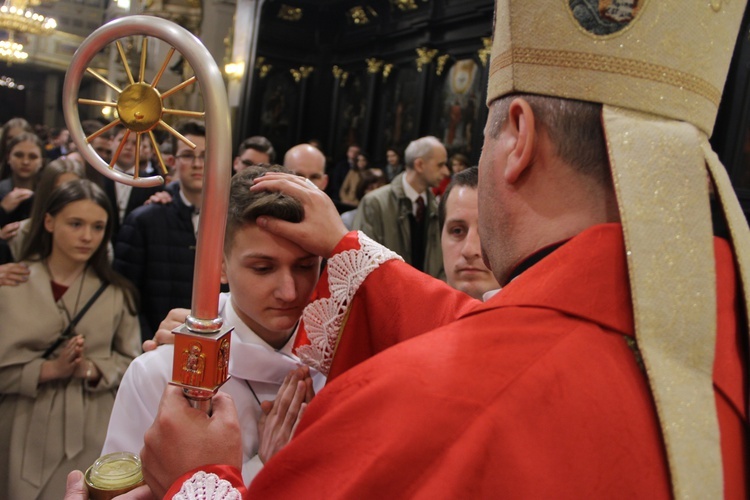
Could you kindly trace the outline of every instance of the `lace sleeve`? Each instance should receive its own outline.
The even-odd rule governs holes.
[[[305,308],[302,317],[310,344],[298,346],[296,353],[305,363],[328,375],[339,336],[346,317],[347,310],[353,297],[368,275],[385,262],[395,259],[404,261],[399,255],[374,241],[359,230],[357,234],[360,248],[343,251],[330,258],[327,265],[330,296],[313,301]]]
[[[184,482],[179,492],[173,496],[173,500],[241,500],[242,496],[238,490],[234,488],[230,482],[220,478],[216,474],[199,471],[194,474],[190,479]]]

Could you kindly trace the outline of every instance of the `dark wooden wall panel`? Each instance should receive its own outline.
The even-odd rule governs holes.
[[[248,104],[253,111],[248,122],[238,124],[242,137],[260,133],[268,136],[282,155],[289,146],[314,138],[320,140],[329,158],[334,161],[341,158],[350,142],[357,142],[368,152],[375,164],[383,164],[386,148],[393,146],[402,149],[413,139],[430,133],[447,142],[449,153],[463,152],[476,164],[481,150],[483,128],[487,114],[485,99],[488,73],[478,54],[483,47],[482,38],[491,36],[494,0],[415,0],[416,10],[402,12],[388,0],[268,0],[264,6],[258,52],[273,68],[264,79],[255,71],[254,94]],[[712,142],[729,172],[746,213],[750,211],[750,24],[746,14],[727,83]],[[470,95],[449,95],[451,68],[465,60],[475,61],[476,75]],[[418,72],[416,61],[418,47],[428,47],[447,57],[441,74],[437,74],[437,57]],[[366,61],[373,57],[393,66],[387,79],[382,73],[369,73]],[[282,4],[303,9],[300,21],[281,20],[278,15]],[[355,24],[347,14],[354,7],[362,7],[371,21],[364,25]],[[311,65],[314,69],[304,81],[294,83],[289,70]],[[349,74],[345,84],[332,73],[334,65]],[[268,122],[274,112],[281,123]],[[285,103],[279,108],[281,94]]]
[[[270,138],[281,155],[291,145],[314,138],[321,141],[327,154],[334,160],[341,158],[350,142],[357,142],[367,151],[376,164],[383,163],[386,148],[393,146],[403,149],[411,140],[426,134],[443,135],[445,103],[441,97],[450,68],[459,60],[475,59],[481,91],[470,128],[477,132],[471,138],[480,137],[486,113],[483,109],[486,89],[486,70],[477,57],[477,52],[483,47],[482,38],[491,35],[493,0],[415,0],[418,9],[404,13],[387,1],[285,0],[266,2],[262,16],[258,53],[272,68],[264,79],[255,71],[254,93],[249,104],[253,110],[248,123],[240,123],[241,136],[274,133]],[[442,74],[437,76],[437,57],[418,72],[416,63],[418,46],[438,50],[438,56],[448,56]],[[392,66],[390,76],[369,72],[366,59],[377,58]],[[301,8],[303,13],[299,21],[284,20],[277,17],[282,4]],[[346,14],[356,5],[364,8],[371,22],[357,26]],[[311,65],[315,69],[302,82],[294,83],[289,70]],[[474,141],[461,150],[477,161],[480,147]],[[345,83],[333,76],[334,65],[349,73]],[[280,123],[268,122],[270,116],[276,117]],[[280,92],[285,105],[279,110]]]

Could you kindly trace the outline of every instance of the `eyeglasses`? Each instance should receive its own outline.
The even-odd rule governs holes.
[[[197,155],[189,152],[185,152],[175,156],[176,158],[183,163],[187,165],[191,165],[195,164],[196,160],[201,160],[199,161],[205,162],[205,154]]]

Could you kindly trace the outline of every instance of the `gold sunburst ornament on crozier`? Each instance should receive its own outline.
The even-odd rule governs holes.
[[[116,102],[103,101],[80,98],[76,101],[80,104],[116,108],[118,117],[94,133],[85,138],[88,143],[109,130],[119,125],[123,125],[126,131],[109,164],[109,168],[113,169],[131,133],[136,133],[135,163],[134,179],[139,179],[140,147],[144,134],[151,142],[152,150],[156,153],[160,170],[165,176],[168,171],[160,152],[158,143],[153,133],[154,128],[160,126],[177,138],[194,149],[195,145],[163,120],[163,115],[167,114],[204,119],[204,112],[169,109],[164,106],[163,100],[196,82],[195,75],[161,94],[157,87],[175,51],[174,46],[170,49],[157,73],[151,83],[145,81],[145,71],[147,59],[148,38],[143,37],[138,80],[134,78],[121,43],[116,40],[116,45],[127,76],[130,83],[123,90],[90,68],[85,69],[87,73],[93,76],[108,86],[117,93]]]
[[[164,178],[158,175],[141,177],[135,168],[132,176],[113,168],[122,151],[125,140],[117,148],[111,162],[104,161],[91,146],[93,139],[122,123],[127,135],[136,134],[136,155],[140,152],[140,140],[150,140],[159,154],[153,132],[156,127],[161,127],[178,139],[194,148],[193,144],[167,124],[163,118],[167,114],[205,119],[206,146],[200,219],[208,223],[201,223],[198,228],[191,311],[184,324],[175,329],[175,367],[186,366],[181,354],[194,343],[200,343],[200,350],[191,360],[200,359],[201,376],[185,376],[196,367],[193,362],[182,371],[172,375],[172,383],[180,386],[192,406],[210,412],[211,398],[227,378],[225,367],[229,354],[229,337],[233,328],[225,323],[218,310],[223,252],[224,232],[227,216],[232,163],[230,114],[223,76],[211,54],[196,36],[174,23],[152,16],[137,15],[119,18],[102,26],[83,41],[74,55],[67,71],[62,95],[63,111],[71,136],[85,160],[109,179],[136,187],[145,187],[163,184]],[[112,43],[116,43],[129,83],[123,88],[88,68],[94,57]],[[86,105],[116,107],[118,117],[89,136],[84,135],[78,108]],[[176,50],[196,74],[163,93],[156,88]],[[200,86],[204,112],[168,109],[163,99],[195,83]],[[117,93],[113,102],[82,99],[77,97],[84,74],[92,75]],[[148,84],[145,73],[149,39],[157,39],[167,43],[170,49],[154,79]],[[138,77],[134,78],[119,40],[135,36],[143,36]],[[162,173],[166,170],[163,159],[158,157]],[[138,165],[140,159],[136,156],[134,164]]]

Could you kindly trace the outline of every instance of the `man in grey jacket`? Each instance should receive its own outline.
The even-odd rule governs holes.
[[[442,258],[437,204],[430,188],[438,186],[442,180],[450,174],[447,165],[447,151],[437,137],[427,136],[412,141],[405,150],[406,171],[396,176],[391,183],[368,194],[361,200],[353,226],[354,230],[361,230],[370,237],[403,257],[406,262],[430,275],[445,280]]]

